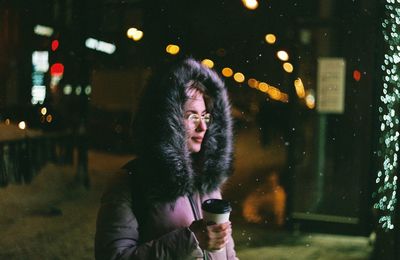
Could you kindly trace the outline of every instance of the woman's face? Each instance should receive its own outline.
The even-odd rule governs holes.
[[[206,122],[203,118],[207,113],[204,99],[202,94],[196,90],[188,90],[188,99],[184,106],[185,115],[184,116],[185,120],[185,125],[187,136],[187,143],[189,151],[193,153],[196,153],[200,151],[204,136],[206,132],[207,128]],[[192,118],[200,118],[197,125],[195,122],[197,121]]]

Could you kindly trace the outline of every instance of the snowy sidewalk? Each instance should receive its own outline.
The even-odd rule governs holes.
[[[88,191],[82,185],[75,182],[76,166],[60,166],[48,163],[42,170],[40,174],[36,176],[30,185],[9,185],[4,188],[0,188],[0,259],[93,259],[93,246],[96,216],[100,197],[105,187],[108,177],[125,162],[131,157],[127,156],[114,156],[95,152],[91,152],[89,156],[91,187]]]

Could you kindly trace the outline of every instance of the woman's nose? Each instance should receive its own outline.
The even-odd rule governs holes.
[[[207,126],[204,120],[202,119],[201,119],[198,126],[197,125],[196,131],[200,132],[205,131],[207,130]]]

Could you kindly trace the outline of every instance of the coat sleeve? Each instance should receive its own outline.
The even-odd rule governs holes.
[[[98,259],[179,259],[202,257],[202,252],[199,247],[194,234],[187,228],[179,228],[168,233],[154,240],[139,244],[140,239],[139,224],[137,219],[131,207],[131,199],[129,193],[117,188],[118,189],[111,189],[103,195],[100,209],[98,213],[95,240],[95,258]]]
[[[226,247],[227,253],[227,259],[230,260],[238,260],[234,247],[234,242],[232,238],[233,237],[231,237]]]

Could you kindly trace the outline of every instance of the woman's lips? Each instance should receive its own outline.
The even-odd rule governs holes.
[[[203,139],[202,137],[192,137],[192,140],[196,142],[201,143]]]

